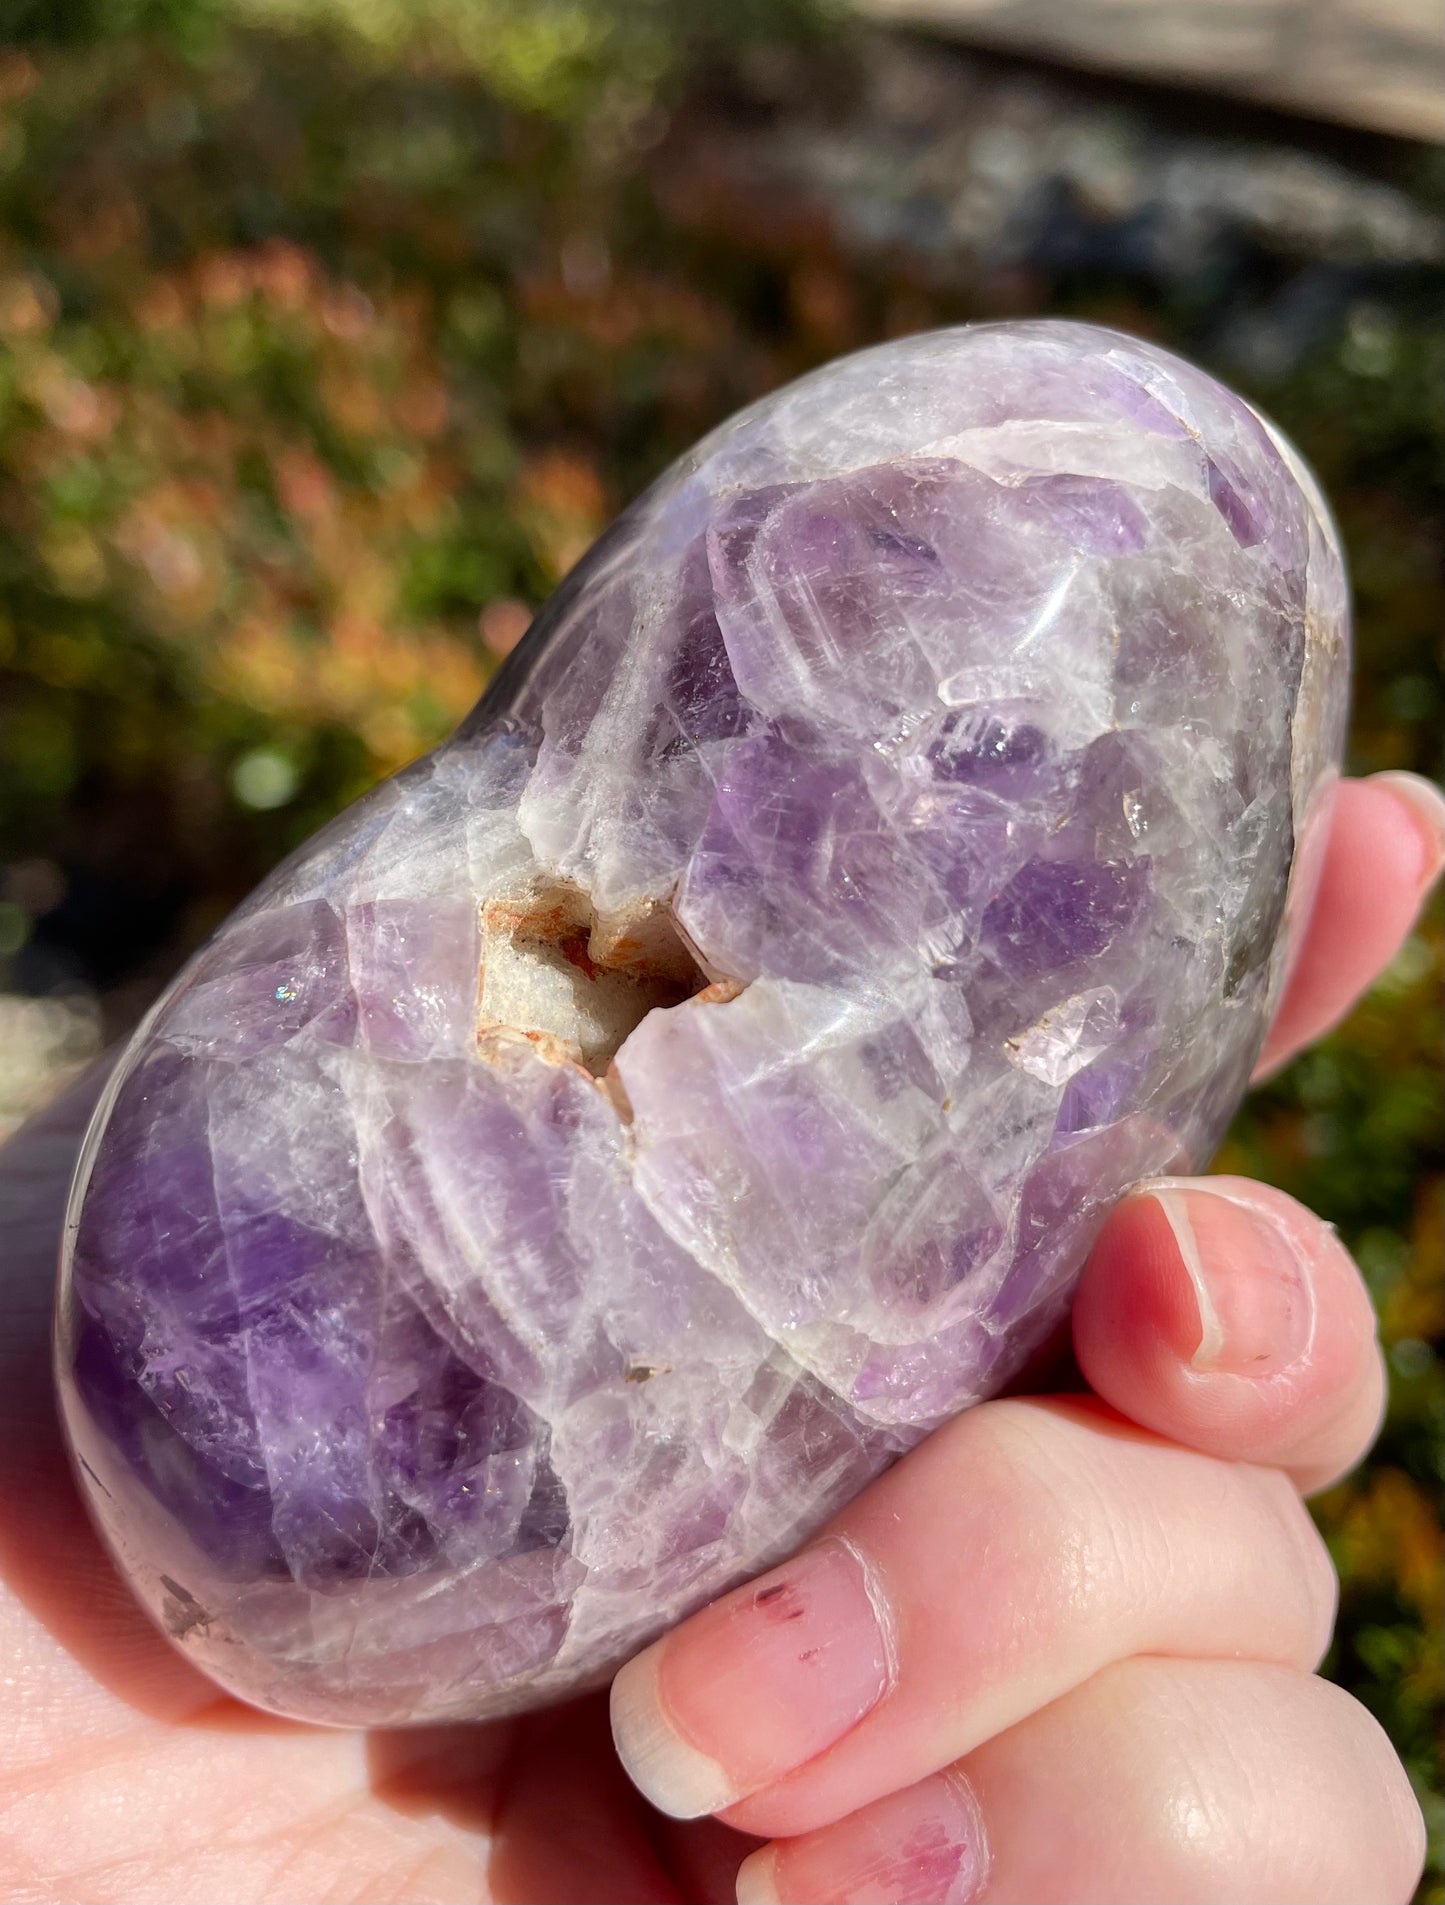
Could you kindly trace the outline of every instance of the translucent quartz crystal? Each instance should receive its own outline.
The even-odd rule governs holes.
[[[357,804],[267,881],[176,982],[135,1039],[97,1115],[75,1184],[57,1342],[66,1418],[93,1512],[144,1602],[192,1658],[249,1701],[321,1721],[386,1724],[505,1713],[598,1680],[663,1625],[793,1547],[928,1428],[999,1387],[1058,1320],[1102,1213],[1134,1179],[1203,1163],[1242,1092],[1282,978],[1286,922],[1309,903],[1302,827],[1322,809],[1341,741],[1347,668],[1346,588],[1328,515],[1292,450],[1244,402],[1181,361],[1119,333],[1038,321],[915,336],[833,364],[739,415],[676,465],[597,543],[456,737]]]

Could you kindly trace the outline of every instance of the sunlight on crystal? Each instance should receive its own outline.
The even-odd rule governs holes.
[[[1049,1086],[1059,1087],[1108,1049],[1119,1029],[1117,993],[1108,988],[1098,993],[1076,995],[1051,1008],[1024,1032],[1004,1041],[1012,1063]]]

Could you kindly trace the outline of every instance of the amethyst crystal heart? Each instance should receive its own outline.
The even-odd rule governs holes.
[[[135,1039],[94,1122],[74,1191],[58,1341],[66,1417],[94,1514],[147,1606],[201,1666],[257,1704],[319,1720],[381,1724],[506,1713],[594,1681],[681,1613],[790,1549],[928,1428],[998,1387],[1057,1320],[1102,1212],[1135,1178],[1204,1161],[1246,1085],[1307,882],[1294,845],[1328,788],[1341,739],[1347,663],[1345,583],[1325,508],[1294,454],[1249,407],[1194,368],[1128,337],[1069,323],[1015,323],[916,337],[829,366],[740,415],[669,471],[580,564],[459,734],[360,803],[269,879],[177,981]]]

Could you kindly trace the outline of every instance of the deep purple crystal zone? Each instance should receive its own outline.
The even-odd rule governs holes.
[[[145,1602],[194,1659],[247,1699],[315,1719],[386,1724],[511,1711],[595,1681],[668,1621],[792,1547],[928,1428],[998,1387],[1055,1322],[1108,1203],[1138,1176],[1203,1160],[1239,1098],[1281,977],[1296,839],[1320,809],[1341,742],[1346,659],[1344,578],[1323,506],[1290,450],[1237,397],[1165,353],[1089,326],[1017,323],[910,339],[833,365],[736,418],[673,469],[598,543],[457,737],[352,809],[266,883],[174,986],[132,1045],[93,1127],[74,1195],[57,1342],[65,1413],[94,1513]]]

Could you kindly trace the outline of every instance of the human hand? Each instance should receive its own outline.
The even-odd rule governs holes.
[[[1299,1497],[1352,1467],[1374,1438],[1384,1393],[1372,1311],[1356,1271],[1329,1228],[1282,1194],[1237,1178],[1146,1185],[1116,1210],[1094,1250],[1072,1313],[1073,1351],[1093,1396],[1017,1398],[983,1406],[948,1424],[856,1500],[801,1555],[693,1617],[626,1667],[613,1687],[614,1722],[624,1762],[653,1801],[682,1816],[708,1810],[772,1843],[748,1858],[737,1883],[741,1905],[944,1901],[1406,1900],[1419,1874],[1420,1817],[1388,1740],[1360,1706],[1313,1675],[1333,1626],[1335,1578]],[[1385,803],[1414,785],[1347,785],[1335,813],[1315,916],[1261,1064],[1269,1068],[1320,1032],[1396,947],[1407,921],[1405,863],[1379,857],[1405,844]],[[1428,832],[1417,837],[1416,879],[1440,864]],[[1445,821],[1437,799],[1422,810],[1431,826]]]
[[[619,1676],[628,1751],[653,1786],[690,1779],[693,1810],[738,1791],[731,1826],[789,1840],[749,1860],[742,1895],[807,1900],[1079,1899],[1404,1900],[1419,1866],[1418,1815],[1388,1743],[1356,1705],[1309,1675],[1330,1627],[1332,1583],[1296,1494],[1354,1462],[1373,1433],[1382,1387],[1368,1300],[1326,1229],[1279,1195],[1219,1181],[1128,1199],[1096,1247],[1073,1319],[1077,1362],[1098,1396],[989,1403],[945,1429],[873,1486],[794,1564],[704,1611]],[[248,1710],[219,1692],[153,1631],[100,1552],[71,1487],[54,1425],[47,1347],[51,1276],[66,1185],[89,1099],[79,1090],[0,1153],[0,1225],[6,1238],[0,1366],[0,1650],[13,1696],[0,1751],[0,1896],[81,1903],[324,1901],[520,1904],[726,1900],[747,1841],[710,1819],[676,1825],[639,1801],[616,1763],[597,1698],[500,1726],[360,1734],[315,1730]],[[1443,855],[1445,818],[1390,777],[1341,790],[1316,911],[1267,1051],[1276,1062],[1337,1018],[1394,951]],[[847,1639],[861,1553],[888,1602],[897,1666]],[[693,1750],[659,1752],[658,1689]],[[1218,1327],[1201,1329],[1197,1274]]]

